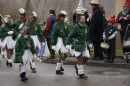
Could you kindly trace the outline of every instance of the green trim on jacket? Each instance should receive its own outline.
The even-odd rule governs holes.
[[[28,22],[27,26],[30,28],[30,34],[33,35],[37,35],[38,36],[38,40],[41,42],[45,42],[45,39],[43,38],[43,34],[40,26],[37,22],[35,28],[32,22]]]
[[[68,37],[69,29],[67,23],[65,22],[61,23],[63,22],[56,22],[53,27],[53,29],[51,35],[51,43],[52,45],[56,45],[58,37],[62,38],[63,40],[64,45],[66,45],[65,42],[67,35]]]

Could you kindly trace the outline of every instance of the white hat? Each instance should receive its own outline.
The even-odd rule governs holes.
[[[98,0],[92,0],[91,3],[88,4],[99,4]]]
[[[77,12],[80,11],[84,10],[83,4],[82,0],[80,0],[79,3],[78,8],[76,10]]]

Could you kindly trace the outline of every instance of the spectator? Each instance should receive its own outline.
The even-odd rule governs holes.
[[[48,59],[55,59],[55,52],[51,47],[51,32],[53,28],[54,23],[55,25],[56,19],[55,12],[51,7],[49,11],[49,16],[47,20],[47,24],[45,30],[43,32],[46,39],[48,48],[50,52],[50,56],[51,55]]]
[[[94,58],[92,59],[99,60],[103,60],[103,58],[102,49],[100,45],[103,40],[102,37],[104,29],[103,28],[103,15],[102,11],[99,7],[98,0],[92,0],[90,4],[91,4],[93,10],[93,14],[92,17],[89,32],[90,30],[90,39],[93,43],[94,47]]]
[[[130,25],[130,1],[128,0],[126,0],[126,1],[123,6],[123,10],[119,13],[117,17],[116,22],[120,24],[121,26],[120,34],[121,38],[121,45],[123,42],[124,37],[126,29],[126,28],[128,25],[129,23]],[[118,27],[118,29],[119,29],[119,28]],[[124,54],[124,51],[123,52]],[[122,57],[122,59],[123,59],[123,58]]]

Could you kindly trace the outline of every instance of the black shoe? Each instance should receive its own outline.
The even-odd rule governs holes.
[[[2,55],[2,58],[5,58],[5,55]]]
[[[32,68],[32,73],[36,73],[36,69],[34,68]]]
[[[33,69],[31,63],[30,61],[30,63],[30,67],[31,71]]]
[[[65,74],[61,71],[60,70],[56,70],[56,74],[58,75],[62,75]]]
[[[63,68],[62,65],[60,70],[63,71],[65,70]]]
[[[98,57],[94,60],[103,60],[105,59],[101,58]]]
[[[7,59],[6,66],[10,65],[9,64],[8,60]]]
[[[111,59],[111,60],[108,61],[108,63],[113,63],[115,61]]]
[[[9,63],[9,66],[12,67],[13,67],[12,63]]]
[[[27,81],[28,79],[25,75],[27,74],[24,72],[20,74],[21,80],[22,81]]]
[[[76,65],[75,66],[77,76],[78,74],[78,69]]]
[[[78,76],[82,79],[87,79],[89,77],[85,76],[87,75],[81,74]]]
[[[91,60],[95,60],[97,58],[93,57],[92,56]]]
[[[109,62],[111,60],[105,60],[107,61],[103,61],[105,62]]]

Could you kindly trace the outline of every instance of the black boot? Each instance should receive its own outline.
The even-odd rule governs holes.
[[[83,74],[79,74],[79,77],[82,79],[87,79],[88,77],[87,76]]]
[[[12,63],[9,63],[9,66],[12,67],[13,67]]]
[[[10,65],[9,64],[8,60],[7,59],[6,66]]]
[[[32,68],[32,73],[36,73],[36,69],[34,68]]]
[[[63,67],[61,65],[61,71],[64,71]]]
[[[78,74],[78,69],[76,65],[75,66],[77,76]]]
[[[21,80],[22,81],[27,81],[28,79],[25,75],[27,74],[24,72],[20,74]]]
[[[65,74],[60,70],[56,70],[56,74],[61,75]]]
[[[5,58],[5,55],[2,55],[2,58]]]

